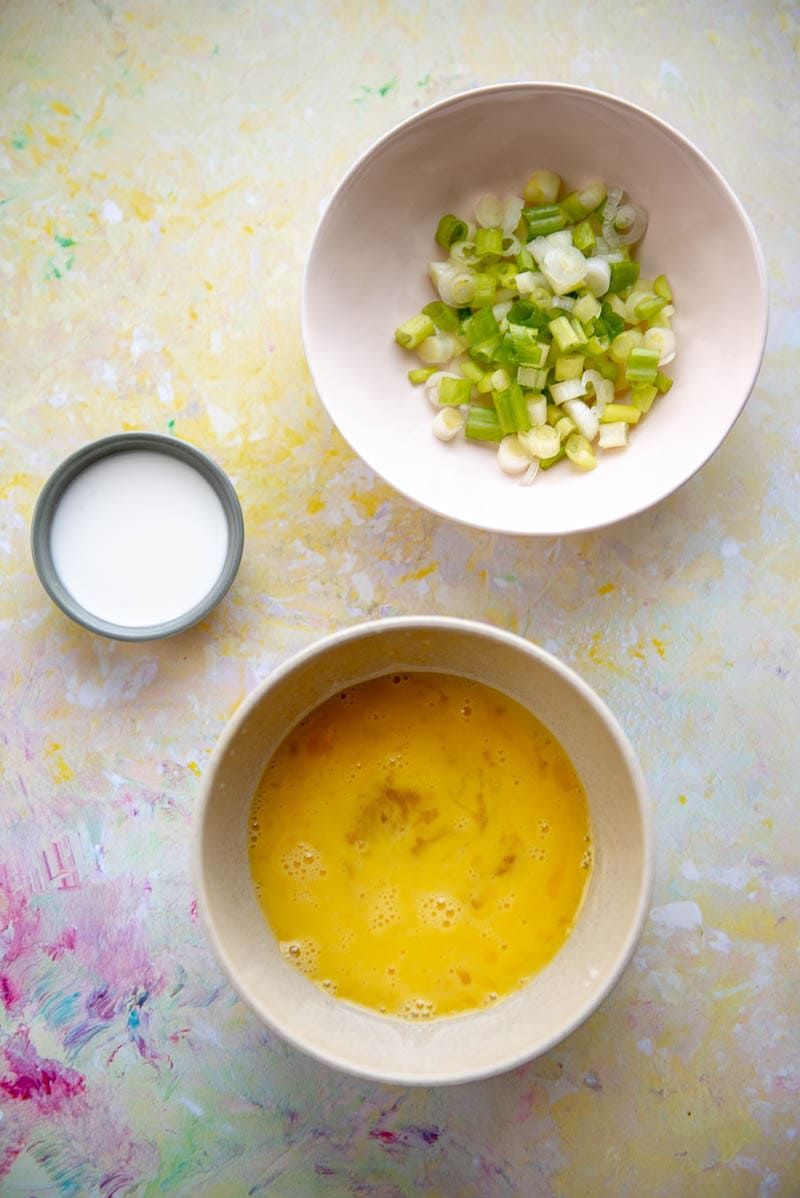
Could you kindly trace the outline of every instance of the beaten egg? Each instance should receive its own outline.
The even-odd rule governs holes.
[[[258,901],[287,961],[330,994],[389,1016],[414,1019],[451,1015],[491,1005],[521,987],[556,954],[573,927],[588,887],[592,866],[592,836],[586,793],[568,756],[549,730],[523,706],[487,684],[453,675],[419,671],[388,674],[347,687],[304,717],[277,748],[264,770],[250,810],[249,863]]]

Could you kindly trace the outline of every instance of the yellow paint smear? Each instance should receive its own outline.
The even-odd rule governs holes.
[[[400,577],[399,582],[403,583],[411,581],[419,581],[435,572],[438,566],[438,562],[433,563],[414,572],[410,572],[405,574]]]

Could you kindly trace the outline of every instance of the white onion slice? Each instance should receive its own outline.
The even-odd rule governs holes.
[[[517,474],[525,472],[530,464],[531,455],[526,452],[517,435],[512,433],[504,437],[498,446],[498,463],[501,470],[508,474]]]
[[[599,422],[597,414],[580,399],[574,399],[564,402],[563,409],[572,420],[581,434],[586,437],[589,442],[593,441],[599,432]]]
[[[509,195],[504,198],[502,202],[502,227],[505,234],[513,234],[519,224],[524,203],[523,198],[513,195]]]
[[[480,197],[475,206],[475,218],[478,224],[485,228],[495,228],[502,225],[503,217],[503,203],[495,194],[487,194]]]
[[[542,271],[554,293],[561,294],[573,290],[583,282],[587,273],[587,261],[582,252],[573,246],[557,246],[549,248],[542,264]]]
[[[647,228],[648,220],[646,211],[639,205],[632,203],[627,203],[609,211],[607,206],[604,212],[603,235],[609,246],[616,248],[633,244],[640,240]]]
[[[674,332],[668,328],[653,326],[644,333],[643,344],[646,349],[657,349],[660,355],[658,363],[659,367],[667,364],[674,359],[676,351],[676,340]]]

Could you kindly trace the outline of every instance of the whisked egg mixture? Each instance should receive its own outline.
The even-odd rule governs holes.
[[[592,837],[585,791],[569,759],[547,728],[522,706],[488,685],[456,676],[426,672],[393,673],[346,688],[306,716],[283,741],[265,768],[251,808],[249,864],[261,907],[278,940],[285,959],[330,994],[397,1018],[426,1019],[487,1007],[521,987],[552,958],[570,933],[586,892],[592,868]]]

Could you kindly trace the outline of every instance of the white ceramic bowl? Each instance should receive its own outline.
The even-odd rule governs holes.
[[[314,384],[335,425],[356,452],[394,488],[432,511],[473,526],[509,533],[562,534],[603,526],[649,508],[689,479],[712,455],[729,432],[755,384],[767,335],[767,282],[761,252],[748,217],[723,178],[696,147],[654,115],[610,95],[562,84],[510,83],[459,94],[409,118],[375,144],[349,171],[327,206],[311,246],[303,285],[301,333]],[[409,385],[406,371],[420,362],[393,342],[394,329],[436,297],[427,276],[427,262],[444,256],[433,239],[437,221],[446,212],[469,217],[481,193],[520,194],[532,169],[551,168],[575,185],[600,177],[619,184],[649,212],[649,227],[637,253],[644,276],[667,273],[675,293],[678,353],[669,370],[675,385],[634,431],[627,450],[602,452],[597,469],[585,474],[565,463],[524,488],[499,471],[493,451],[462,439],[445,446],[431,435],[432,411],[421,389]]]
[[[195,878],[201,916],[213,950],[233,986],[261,1019],[285,1039],[320,1060],[353,1074],[398,1084],[442,1085],[500,1073],[548,1050],[583,1022],[609,993],[631,957],[648,911],[654,871],[649,804],[642,775],[627,739],[608,709],[581,679],[546,652],[523,639],[484,624],[448,618],[412,617],[364,623],[324,638],[279,667],[240,707],[217,745],[204,778],[195,839]],[[251,801],[267,760],[290,729],[309,711],[342,688],[397,669],[430,670],[477,678],[524,704],[551,729],[568,753],[586,789],[594,835],[594,866],[588,892],[572,934],[551,962],[523,989],[488,1009],[420,1024],[384,1016],[327,995],[283,960],[276,940],[258,905],[248,867],[248,818]]]

